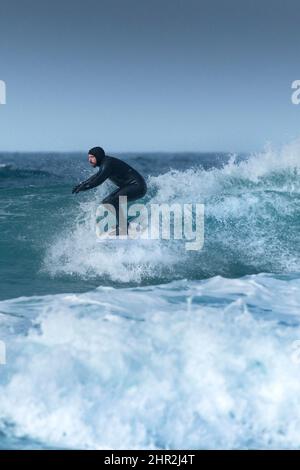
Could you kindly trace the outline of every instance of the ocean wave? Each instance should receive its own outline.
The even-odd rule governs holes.
[[[0,166],[0,180],[5,178],[15,179],[26,178],[48,178],[49,176],[53,176],[58,177],[50,172],[42,170],[33,169],[29,169],[19,168],[11,164],[1,163]]]
[[[232,280],[219,277],[199,282],[180,281],[161,286],[126,289],[100,288],[88,293],[12,299],[0,303],[1,316],[0,337],[7,342],[7,364],[0,376],[0,431],[10,441],[23,439],[27,447],[32,443],[54,447],[96,449],[197,449],[298,448],[300,444],[299,417],[300,413],[299,354],[295,348],[300,337],[299,308],[300,279],[258,275]],[[17,318],[24,313],[26,318]]]
[[[261,272],[298,272],[300,265],[300,220],[299,216],[300,202],[300,143],[296,142],[277,152],[269,148],[262,153],[254,155],[244,161],[238,161],[234,155],[222,168],[214,168],[207,170],[197,167],[184,171],[172,170],[162,175],[149,177],[148,182],[149,192],[145,200],[148,208],[155,203],[179,204],[194,203],[205,203],[205,237],[204,248],[198,252],[186,252],[184,241],[162,241],[134,242],[125,246],[116,244],[98,245],[95,234],[95,213],[98,202],[104,193],[102,188],[87,202],[80,204],[77,215],[66,229],[50,242],[44,261],[44,270],[52,276],[78,276],[84,278],[100,278],[102,283],[107,279],[122,283],[141,283],[166,282],[179,278],[200,279],[216,275],[232,277]]]

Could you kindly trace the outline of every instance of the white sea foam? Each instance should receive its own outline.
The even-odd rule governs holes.
[[[292,360],[292,346],[300,337],[299,315],[300,295],[300,279],[277,279],[270,275],[257,275],[235,280],[218,277],[199,282],[180,281],[164,286],[129,289],[100,288],[85,294],[69,294],[1,301],[0,308],[2,313],[0,334],[7,344],[7,366],[0,369],[0,428],[6,435],[31,440],[58,447],[115,449],[156,448],[300,448],[300,365]]]

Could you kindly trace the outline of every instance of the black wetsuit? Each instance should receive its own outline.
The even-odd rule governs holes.
[[[127,196],[127,201],[133,201],[141,198],[147,193],[147,186],[145,181],[141,174],[139,173],[128,164],[116,158],[105,155],[99,164],[99,171],[87,180],[81,183],[73,189],[75,193],[88,190],[98,186],[108,179],[118,186],[118,188],[106,197],[102,202],[104,204],[111,204],[116,209],[117,225],[119,220],[119,196]]]

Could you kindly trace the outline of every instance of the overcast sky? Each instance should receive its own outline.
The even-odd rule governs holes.
[[[0,105],[0,150],[85,150],[99,144],[109,151],[157,151],[161,150],[182,151],[249,151],[261,149],[267,141],[279,145],[300,136],[300,107],[291,103],[291,82],[300,78],[299,54],[300,48],[300,0],[83,0],[52,0],[48,2],[39,0],[0,0],[0,79],[5,80],[7,87],[7,105]]]

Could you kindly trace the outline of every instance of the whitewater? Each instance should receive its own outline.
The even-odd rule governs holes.
[[[6,364],[0,365],[0,448],[167,449],[205,449],[300,448],[300,215],[300,143],[296,141],[278,150],[270,146],[255,155],[201,154],[127,154],[119,155],[146,175],[149,191],[142,202],[148,205],[155,203],[200,203],[205,205],[205,234],[203,250],[188,253],[183,240],[134,242],[125,246],[97,243],[95,232],[95,213],[100,200],[112,188],[108,185],[75,197],[71,195],[72,185],[91,174],[83,154],[0,154],[0,227],[1,231],[0,262],[0,340],[6,344]]]

